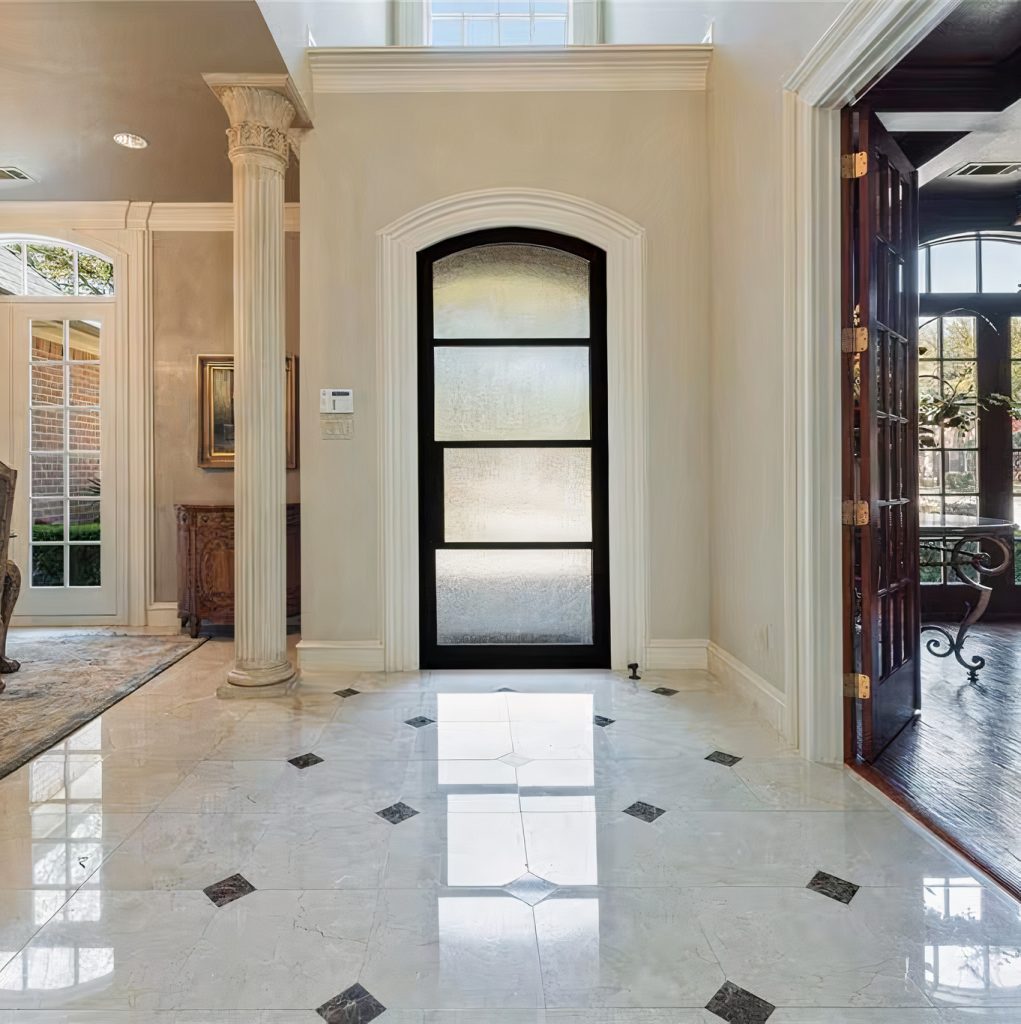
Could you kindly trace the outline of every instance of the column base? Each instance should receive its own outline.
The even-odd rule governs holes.
[[[227,681],[217,689],[217,696],[222,699],[262,698],[284,696],[292,692],[296,686],[296,670],[288,660],[277,665],[255,668],[241,668],[236,665],[227,673]]]

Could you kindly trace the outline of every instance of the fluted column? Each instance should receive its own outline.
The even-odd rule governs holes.
[[[219,692],[221,696],[253,696],[279,692],[295,677],[286,647],[286,471],[284,381],[285,350],[284,208],[284,178],[289,156],[288,132],[296,112],[286,97],[270,89],[247,86],[225,86],[214,90],[228,113],[230,124],[227,134],[233,173],[234,252],[235,574],[235,662]]]

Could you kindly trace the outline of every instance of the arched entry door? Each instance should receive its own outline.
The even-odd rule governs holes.
[[[553,232],[504,227],[451,238],[421,252],[418,259],[420,588],[421,665],[428,668],[608,667],[610,658],[607,489],[606,254],[593,245]]]

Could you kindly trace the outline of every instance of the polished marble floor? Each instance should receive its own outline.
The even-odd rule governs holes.
[[[876,799],[845,770],[806,764],[785,748],[752,711],[701,673],[663,673],[635,683],[602,671],[313,676],[297,697],[274,701],[218,701],[212,696],[230,656],[229,643],[213,640],[54,749],[0,782],[0,1024],[364,1024],[760,1024],[956,1024],[1021,1022],[1021,912],[1018,905],[975,878],[966,866]]]

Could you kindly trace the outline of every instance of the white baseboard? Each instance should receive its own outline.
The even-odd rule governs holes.
[[[704,670],[708,669],[707,649],[710,642],[705,639],[688,639],[678,640],[655,639],[647,641],[644,668],[650,670]]]
[[[176,602],[152,602],[147,608],[146,623],[148,627],[171,630],[176,633],[180,631],[181,625]]]
[[[299,669],[303,672],[355,671],[378,672],[384,671],[384,650],[382,642],[373,640],[359,641],[336,641],[301,639],[297,645]]]
[[[731,688],[752,703],[772,728],[787,740],[785,733],[786,717],[786,701],[785,694],[724,649],[710,641],[708,645],[708,667],[711,674],[722,684]]]

